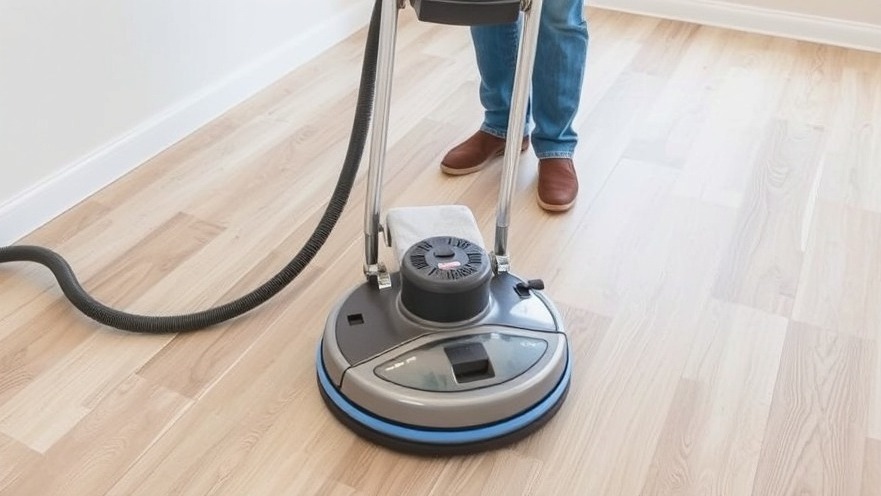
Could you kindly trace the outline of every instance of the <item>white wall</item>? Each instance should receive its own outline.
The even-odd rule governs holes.
[[[881,1],[877,0],[728,0],[732,3],[796,13],[818,16],[829,18],[881,25]]]
[[[585,0],[590,4],[599,7],[698,23],[842,46],[881,52],[881,0]]]
[[[373,1],[365,0],[0,0],[0,246],[10,242],[46,221],[312,57],[367,24]]]

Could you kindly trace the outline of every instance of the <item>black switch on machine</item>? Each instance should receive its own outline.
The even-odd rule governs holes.
[[[420,21],[433,23],[465,26],[512,23],[518,19],[520,11],[521,0],[409,0]]]
[[[478,342],[459,344],[445,347],[444,350],[452,366],[457,382],[464,383],[493,377],[494,373],[484,346]]]

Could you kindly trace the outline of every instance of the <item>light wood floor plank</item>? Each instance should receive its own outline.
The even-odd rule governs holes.
[[[790,121],[779,121],[774,124],[760,152],[755,173],[741,210],[739,224],[725,264],[718,281],[715,296],[785,316],[790,315],[798,286],[803,254],[804,218],[811,208],[809,202],[811,190],[819,165],[819,160],[824,134],[821,128]]]
[[[52,446],[32,469],[42,474],[41,478],[22,478],[10,487],[10,494],[77,494],[104,493],[114,482],[191,404],[189,400],[135,376],[131,376],[103,398],[87,416],[59,442]]]
[[[31,471],[34,465],[39,462],[40,458],[38,453],[28,448],[23,444],[0,433],[0,460],[4,460],[0,468],[0,494],[10,494],[9,488],[25,474]]]
[[[661,20],[649,36],[656,43],[647,43],[633,61],[632,71],[655,76],[669,76],[682,61],[682,53],[693,41],[699,29],[699,25],[668,20]]]
[[[271,309],[276,303],[271,301],[264,306],[241,318],[221,332],[205,332],[211,336],[203,336],[192,333],[179,334],[139,369],[138,374],[160,385],[190,398],[198,398],[229,371],[240,358],[241,351],[250,347],[262,334],[261,324],[268,323],[264,317],[272,316]],[[289,261],[290,254],[271,253],[268,257],[264,258],[257,269],[233,285],[221,301],[226,302],[238,297],[274,275],[276,270]],[[324,271],[321,267],[310,265],[285,291],[301,292],[320,279]]]
[[[0,342],[2,360],[0,360],[0,408],[17,395],[41,374],[82,344],[95,333],[94,326],[82,323],[82,318],[71,309],[69,303],[60,302],[56,295],[48,307],[42,305],[34,312],[27,310],[20,312],[28,316],[22,323],[10,323],[10,334]],[[43,326],[46,319],[54,323],[42,332],[33,332]]]
[[[642,50],[648,38],[661,20],[652,18],[617,14],[609,12],[616,18],[615,24],[592,24],[592,39],[615,39],[615,44],[593,43],[588,52],[588,62],[583,83],[581,104],[579,108],[578,120],[586,122],[592,120],[590,116],[596,106],[616,84],[616,80],[626,71],[630,70],[633,60]],[[584,140],[587,136],[579,127],[578,131]]]
[[[641,474],[647,475],[655,448],[663,429],[661,413],[665,416],[672,403],[660,398],[671,398],[687,364],[688,354],[682,354],[681,339],[691,342],[703,330],[697,323],[709,296],[722,248],[727,242],[733,226],[731,212],[713,207],[702,209],[693,203],[674,201],[668,205],[658,204],[643,213],[645,225],[634,221],[642,235],[628,243],[613,239],[609,243],[624,250],[615,279],[621,286],[621,297],[612,325],[589,367],[599,367],[608,360],[624,363],[640,364],[632,371],[637,375],[617,376],[606,392],[612,396],[597,396],[597,391],[585,394],[594,410],[583,410],[599,419],[588,417],[586,424],[597,426],[598,431],[576,431],[590,458],[578,460],[577,466],[607,466],[608,475],[601,476],[594,472],[576,475],[572,486],[557,486],[562,493],[584,489],[590,494],[639,494],[642,488]],[[629,326],[618,320],[626,315],[643,317],[638,331],[629,335]],[[639,446],[618,446],[610,439],[641,439]],[[589,386],[595,388],[594,375],[603,373],[595,369],[589,376]],[[633,400],[649,402],[634,412]],[[663,271],[679,266],[674,279]],[[626,246],[639,247],[627,255]],[[698,246],[716,248],[696,250]],[[619,345],[630,351],[618,350]]]
[[[798,293],[795,300],[794,319],[826,329],[871,339],[881,339],[881,305],[871,295],[881,294],[881,214],[820,200],[817,206]]]
[[[872,70],[864,64],[845,66],[835,109],[834,125],[830,130],[830,141],[825,159],[829,165],[824,169],[820,192],[823,198],[846,203],[852,206],[881,213],[881,170],[878,166],[881,161],[881,149],[876,138],[881,132],[881,125],[878,118],[881,113],[881,89],[878,82],[881,77],[881,69]]]
[[[558,467],[553,475],[548,474],[544,483],[547,492],[558,494],[638,494],[649,468],[654,450],[663,427],[663,419],[670,406],[683,364],[682,341],[690,339],[695,324],[687,319],[688,310],[680,309],[680,313],[668,316],[657,307],[620,311],[611,325],[592,362],[584,365],[583,386],[577,391],[589,407],[580,411],[579,420],[571,424],[565,438],[568,449],[555,451],[545,462]],[[630,369],[629,373],[612,372],[611,362],[624,362],[641,365]]]
[[[821,494],[838,495],[857,494],[861,488],[866,444],[868,398],[866,385],[871,379],[870,368],[872,352],[861,339],[831,333],[802,324],[792,324],[787,335],[780,366],[780,370],[755,484],[756,494]]]
[[[702,318],[692,352],[673,401],[643,494],[678,494],[747,495],[751,493],[763,440],[788,321],[781,317],[739,306],[713,301]]]
[[[869,419],[867,436],[875,440],[881,440],[881,339],[876,338],[875,343],[875,348],[873,372],[873,386],[870,390],[871,400],[869,411]]]
[[[58,347],[49,346],[51,355],[41,360],[48,367],[32,380],[25,380],[9,400],[0,406],[0,431],[26,444],[37,451],[44,452],[50,447],[91,410],[89,403],[100,397],[119,380],[132,372],[166,344],[170,337],[132,336],[121,333],[103,336],[91,330],[90,335],[74,348],[67,348],[67,354],[62,356],[54,355]],[[111,270],[102,273],[88,282],[97,299],[113,304],[124,306],[141,298],[139,294],[152,286],[184,259],[190,256],[209,239],[219,232],[215,226],[181,215],[172,218],[163,229],[112,266]],[[93,328],[87,319],[72,316],[78,326]],[[33,358],[33,352],[46,348],[23,348]],[[113,353],[112,349],[123,344],[118,353]],[[23,330],[19,336],[29,336]]]
[[[542,461],[537,459],[522,455],[510,450],[502,450],[494,460],[484,456],[471,457],[459,464],[450,464],[450,470],[445,470],[437,483],[429,494],[445,495],[450,494],[458,494],[474,496],[489,494],[535,494],[541,484],[542,474]],[[390,494],[381,491],[374,494]]]
[[[861,496],[881,496],[881,440],[877,439],[868,439],[866,445],[866,454],[863,467],[863,475]]]
[[[776,48],[776,41],[755,37],[746,37],[741,43],[734,43],[729,37],[728,42],[732,46],[732,61],[719,67],[719,79],[714,85],[705,110],[707,116],[682,167],[682,173],[677,183],[675,194],[733,208],[740,208],[750,187],[750,180],[756,168],[757,154],[765,141],[772,120],[768,110],[775,108],[786,86],[786,82],[779,72],[793,64],[791,55],[785,50]]]
[[[287,464],[288,458],[302,451],[310,463],[301,465],[305,477],[311,473],[321,484],[328,477],[339,454],[348,451],[356,440],[326,412],[324,405],[315,396],[314,350],[331,302],[323,294],[308,291],[281,312],[266,312],[247,317],[233,324],[248,327],[243,332],[263,332],[258,340],[245,351],[235,365],[238,372],[225,374],[200,399],[113,488],[112,494],[167,494],[172,491],[187,494],[204,494],[210,491],[226,491],[243,480],[257,483],[254,472],[245,470],[256,458],[268,463],[257,475],[284,478],[260,480],[269,486],[291,481],[291,468]],[[329,269],[325,276],[336,285],[348,287],[358,281],[357,266],[342,263]],[[297,448],[288,456],[267,456],[275,450],[290,450],[293,445]],[[345,253],[357,263],[354,247]],[[295,355],[301,359],[290,360]]]
[[[623,157],[633,136],[637,123],[647,115],[652,103],[662,91],[665,82],[659,77],[627,70],[622,73],[611,88],[589,113],[579,118],[583,120],[578,128],[582,136],[575,157],[581,163],[590,164],[580,181],[578,204],[587,207],[597,195]]]
[[[110,339],[90,338],[74,349],[19,390],[0,407],[0,431],[37,451],[44,453],[65,436],[122,380],[163,347],[170,338],[166,337],[120,335]]]
[[[666,86],[651,106],[651,113],[634,124],[638,125],[625,153],[624,158],[681,168],[688,156],[697,136],[710,115],[710,101],[732,58],[732,48],[741,45],[730,42],[730,34],[721,29],[699,28],[702,43],[692,43],[683,48],[676,67],[670,75]]]
[[[559,253],[560,265],[553,274],[561,295],[590,295],[597,300],[596,309],[601,313],[613,315],[625,292],[632,289],[625,277],[635,274],[630,269],[633,264],[639,261],[644,249],[644,230],[657,223],[668,192],[676,177],[675,169],[630,161],[622,161],[614,171],[598,197],[563,245],[556,236],[534,243],[535,257],[549,258],[550,253]],[[582,267],[594,267],[590,270],[578,270]]]

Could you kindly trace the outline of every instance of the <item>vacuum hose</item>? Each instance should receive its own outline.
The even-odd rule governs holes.
[[[324,244],[342,213],[350,194],[360,163],[366,141],[372,113],[375,85],[379,35],[378,31],[382,0],[376,0],[369,27],[353,124],[346,156],[331,198],[318,224],[305,244],[295,256],[280,272],[251,292],[233,301],[197,313],[168,316],[146,316],[127,313],[104,305],[91,296],[84,290],[67,261],[58,254],[46,248],[37,246],[16,246],[0,247],[0,263],[26,261],[42,264],[52,271],[66,297],[84,314],[102,324],[122,330],[141,333],[171,333],[200,330],[234,318],[252,310],[273,297],[293,281],[310,262]]]

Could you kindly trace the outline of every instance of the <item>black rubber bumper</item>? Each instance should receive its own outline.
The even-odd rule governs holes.
[[[491,435],[496,429],[512,423],[512,419],[501,419],[496,423],[461,429],[440,429],[401,424],[376,416],[348,400],[330,383],[323,368],[323,364],[319,359],[317,379],[320,393],[325,403],[336,419],[356,434],[371,442],[399,452],[424,456],[450,456],[468,454],[502,448],[531,435],[545,425],[559,410],[567,396],[570,383],[569,363],[561,380],[554,389],[541,402],[514,418],[528,418],[529,422],[513,430],[498,429],[499,435]],[[367,423],[380,426],[384,430],[393,432],[397,427],[410,433],[408,438],[398,436],[372,427]],[[476,432],[489,434],[480,434],[478,439],[466,442],[449,442],[449,440],[463,437]]]

